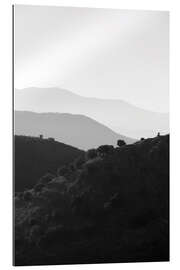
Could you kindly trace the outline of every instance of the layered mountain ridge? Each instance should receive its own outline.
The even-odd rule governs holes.
[[[69,112],[73,114],[78,114],[87,116],[103,124],[116,131],[117,133],[122,134],[128,137],[137,138],[145,136],[146,137],[153,137],[159,132],[164,134],[169,132],[169,118],[168,113],[151,112],[137,107],[121,100],[115,100],[83,97],[61,88],[40,88],[32,87],[19,90],[15,88],[15,109],[21,111],[46,112],[65,113]]]
[[[41,133],[45,137],[54,137],[57,141],[85,150],[104,144],[109,144],[116,145],[118,139],[125,140],[126,143],[131,143],[135,141],[135,140],[116,133],[107,127],[88,117],[83,115],[76,115],[65,113],[37,113],[31,112],[15,111],[15,135],[39,136]]]

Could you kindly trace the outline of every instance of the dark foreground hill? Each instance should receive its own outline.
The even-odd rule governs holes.
[[[56,141],[45,139],[41,139],[37,137],[19,136],[14,136],[15,144],[15,191],[22,191],[26,189],[31,188],[34,186],[38,179],[46,173],[56,173],[56,169],[61,166],[67,164],[71,162],[84,152],[76,148]]]
[[[59,174],[55,177],[49,178],[45,177],[30,190],[23,193],[16,194],[15,201],[15,265],[91,263],[154,261],[169,261],[169,136],[160,136],[155,138],[140,141],[134,144],[123,146],[106,151],[107,147],[92,158],[92,155],[85,158],[78,163],[74,164],[66,170],[59,170]]]
[[[15,111],[15,134],[18,135],[39,136],[37,135],[42,134],[47,137],[54,137],[56,140],[81,149],[86,150],[93,147],[97,147],[101,144],[115,144],[118,139],[126,140],[126,143],[131,143],[136,141],[132,139],[116,133],[107,127],[96,121],[90,118],[83,115],[76,115],[65,113],[40,113]]]

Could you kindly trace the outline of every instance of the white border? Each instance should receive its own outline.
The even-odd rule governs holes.
[[[12,192],[12,132],[12,99],[11,94],[12,80],[11,59],[12,55],[11,46],[12,42],[11,31],[11,4],[23,4],[46,5],[87,7],[108,8],[154,10],[166,10],[170,11],[170,34],[171,38],[170,63],[170,90],[171,96],[170,100],[171,114],[170,122],[171,126],[171,187],[170,191],[171,197],[171,263],[141,263],[119,264],[85,265],[61,266],[50,266],[36,267],[36,269],[50,269],[54,268],[69,269],[71,268],[76,269],[119,269],[120,266],[123,269],[130,269],[132,266],[134,270],[148,269],[158,269],[161,267],[164,269],[180,269],[180,212],[179,208],[180,204],[180,179],[179,171],[180,149],[179,145],[180,137],[180,123],[179,119],[180,113],[180,85],[179,81],[180,73],[180,9],[180,5],[178,0],[126,0],[122,1],[118,0],[53,0],[41,0],[13,1],[1,0],[0,5],[0,27],[1,31],[0,48],[0,95],[1,93],[0,102],[0,121],[1,125],[0,140],[0,148],[1,158],[0,163],[1,167],[0,188],[0,212],[1,216],[0,225],[0,263],[1,269],[12,269],[12,198],[11,200]],[[26,269],[24,266],[20,269]]]
[[[105,8],[109,8],[130,9],[140,9],[159,10],[170,10],[171,6],[170,1],[154,0],[149,1],[137,0],[128,0],[124,1],[112,0],[50,0],[52,1],[46,0],[16,0],[11,2],[18,4],[35,5],[40,5],[61,6],[67,6],[84,7]]]

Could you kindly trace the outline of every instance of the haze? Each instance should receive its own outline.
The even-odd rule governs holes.
[[[168,100],[169,80],[168,61],[169,45],[168,12],[154,11],[139,11],[104,9],[34,6],[15,5],[15,87],[20,89],[28,87],[58,87],[67,89],[80,96],[123,100],[144,109],[156,112],[168,112],[169,108]]]

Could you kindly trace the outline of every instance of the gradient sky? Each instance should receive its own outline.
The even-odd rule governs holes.
[[[83,96],[103,98],[120,99],[127,101],[140,107],[148,110],[165,112],[169,111],[169,13],[158,11],[138,11],[106,9],[98,9],[59,7],[31,6],[15,5],[15,88],[24,88],[32,86],[39,87],[58,87],[67,89]]]

